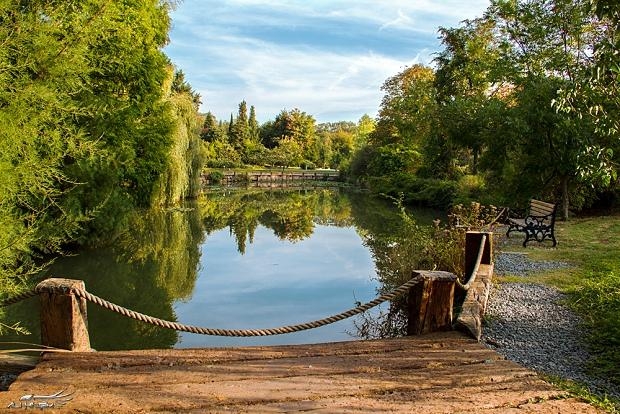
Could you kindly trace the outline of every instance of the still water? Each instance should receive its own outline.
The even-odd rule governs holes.
[[[125,234],[109,246],[58,259],[45,273],[44,277],[64,277],[84,280],[88,291],[120,305],[153,316],[182,323],[213,328],[240,329],[271,328],[319,319],[338,313],[374,298],[379,287],[377,240],[397,235],[402,225],[402,218],[393,203],[358,192],[322,188],[307,190],[225,190],[207,193],[197,201],[178,209],[148,212],[134,218]],[[257,345],[309,343],[349,340],[356,336],[355,319],[349,319],[324,327],[292,334],[253,338],[219,337],[180,333],[131,320],[89,304],[89,328],[92,346],[99,350]],[[39,328],[35,298],[8,310],[8,321],[20,319],[33,335],[19,340],[37,341]],[[417,222],[427,223],[436,216],[435,212],[417,211]]]

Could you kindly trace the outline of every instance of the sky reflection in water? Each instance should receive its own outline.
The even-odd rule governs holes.
[[[256,230],[253,242],[247,245],[243,256],[238,252],[236,241],[227,228],[210,234],[201,247],[200,269],[192,298],[187,302],[176,302],[175,309],[177,320],[190,324],[218,328],[241,329],[270,328],[320,319],[356,306],[354,301],[367,302],[376,296],[375,266],[371,256],[354,227],[343,227],[316,225],[311,236],[298,242],[278,239],[272,231],[261,225]],[[353,339],[348,333],[356,332],[351,318],[328,326],[297,333],[267,337],[247,338],[212,337],[183,333],[177,347],[312,343],[348,340]]]

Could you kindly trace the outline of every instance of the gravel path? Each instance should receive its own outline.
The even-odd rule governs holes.
[[[483,342],[507,358],[536,371],[558,376],[585,384],[593,392],[602,395],[606,394],[620,399],[620,389],[603,379],[589,377],[585,371],[585,365],[589,357],[579,317],[562,304],[564,295],[555,288],[539,284],[521,283],[501,283],[493,288],[487,310],[487,319],[483,333]],[[501,253],[496,258],[495,265],[496,275],[507,274],[526,276],[532,272],[549,269],[569,267],[569,264],[561,262],[536,262],[529,260],[526,254],[516,253]]]

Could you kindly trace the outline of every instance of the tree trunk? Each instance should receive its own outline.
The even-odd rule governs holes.
[[[562,204],[561,218],[562,222],[568,220],[569,212],[569,199],[568,186],[569,176],[565,175],[561,177]]]
[[[476,147],[474,147],[473,150],[473,158],[472,173],[473,175],[477,175],[478,171],[478,167],[479,149]]]

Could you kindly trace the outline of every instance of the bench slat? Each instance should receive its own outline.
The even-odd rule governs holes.
[[[530,215],[537,216],[547,216],[552,214],[553,212],[553,210],[550,211],[546,210],[541,210],[532,208],[529,213]]]
[[[530,206],[542,209],[550,210],[551,211],[555,209],[555,204],[553,204],[545,202],[538,200],[532,199],[530,202]]]

